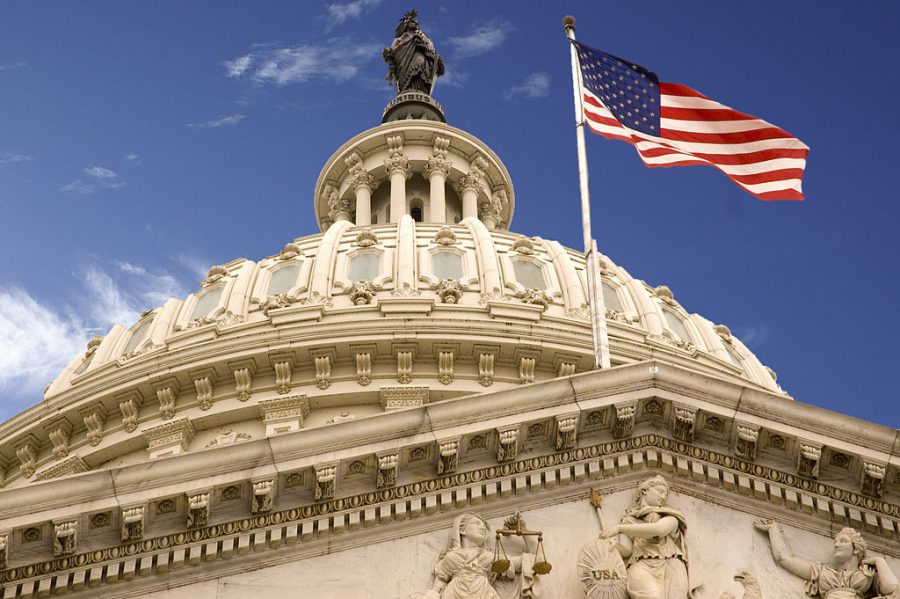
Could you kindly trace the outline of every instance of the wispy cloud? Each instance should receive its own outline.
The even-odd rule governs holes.
[[[256,85],[264,85],[269,84],[279,86],[305,82],[313,78],[328,78],[335,81],[345,81],[357,76],[365,62],[379,56],[379,44],[362,44],[352,45],[343,40],[331,39],[326,46],[304,45],[283,47],[259,46],[247,54],[224,62],[226,76],[249,81]]]
[[[197,256],[185,254],[180,254],[172,258],[178,264],[201,280],[206,278],[209,270],[213,263],[207,259]]]
[[[33,160],[31,156],[25,154],[11,153],[0,154],[0,166],[8,164],[12,164],[25,162]]]
[[[510,88],[504,95],[507,100],[513,100],[523,98],[537,98],[546,97],[550,91],[550,77],[548,73],[542,72],[537,72],[529,75],[520,83]]]
[[[91,194],[98,190],[107,189],[115,189],[125,186],[124,180],[115,172],[107,168],[94,165],[82,169],[87,178],[79,178],[61,187],[60,191],[68,193]]]
[[[77,355],[85,350],[86,341],[93,335],[105,334],[113,324],[132,325],[144,310],[160,305],[170,297],[184,297],[187,293],[186,286],[168,272],[155,272],[142,266],[122,261],[108,268],[94,262],[77,273],[84,286],[68,294],[68,303],[55,306],[39,300],[26,291],[16,286],[0,288],[0,393],[14,405],[4,402],[2,409],[21,409],[40,400],[43,388]],[[4,413],[0,418],[9,417],[11,413]]]
[[[328,29],[339,25],[352,18],[355,19],[360,17],[364,12],[377,6],[383,2],[383,0],[355,0],[345,3],[334,3],[327,5],[327,17],[329,18]]]
[[[187,126],[191,128],[217,128],[233,126],[239,123],[246,118],[244,114],[238,113],[224,116],[200,123],[188,123]]]
[[[454,56],[459,59],[475,57],[500,47],[505,41],[508,35],[513,29],[512,25],[498,17],[479,24],[472,28],[469,33],[463,36],[452,37],[447,40],[453,51]]]
[[[0,63],[0,71],[5,71],[16,70],[24,67],[28,64],[24,61],[18,61],[11,63]]]
[[[141,164],[141,158],[139,154],[133,153],[128,153],[123,156],[122,160],[127,163],[134,164]]]
[[[455,70],[449,70],[437,80],[437,85],[441,85],[454,88],[462,88],[467,82],[469,77],[468,74]]]
[[[764,324],[760,324],[741,327],[738,331],[737,337],[750,349],[755,349],[761,346],[767,339],[769,335],[769,328]]]

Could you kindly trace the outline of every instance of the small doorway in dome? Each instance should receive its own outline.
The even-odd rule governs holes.
[[[423,222],[423,205],[422,201],[417,199],[410,203],[410,215],[415,222],[419,223]]]

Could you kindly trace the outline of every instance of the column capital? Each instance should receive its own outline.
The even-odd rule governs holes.
[[[469,172],[459,179],[459,187],[464,192],[470,190],[479,190],[484,177],[484,172],[488,165],[484,158],[479,155],[469,164]]]
[[[342,199],[338,194],[338,190],[332,185],[327,185],[323,191],[323,195],[329,208],[328,215],[329,219],[335,222],[342,220],[349,220],[350,216],[350,204],[349,200]]]
[[[411,176],[411,170],[409,166],[409,161],[404,152],[402,136],[399,135],[386,138],[388,149],[389,158],[385,159],[384,163],[389,176],[391,176],[396,173],[401,173],[408,178]]]
[[[350,188],[355,192],[361,187],[365,187],[372,191],[377,187],[374,177],[365,169],[362,159],[358,154],[354,152],[345,159],[345,162],[349,168],[347,178]]]

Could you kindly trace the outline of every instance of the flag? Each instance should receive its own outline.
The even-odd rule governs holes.
[[[578,57],[582,80],[584,120],[591,130],[609,139],[619,139],[634,145],[647,167],[664,167],[688,165],[712,165],[752,195],[764,200],[803,200],[801,182],[809,147],[785,131],[760,119],[731,109],[684,85],[659,81],[656,74],[639,65],[574,41]]]

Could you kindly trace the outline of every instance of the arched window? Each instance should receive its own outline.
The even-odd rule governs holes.
[[[739,368],[743,369],[742,361],[736,350],[728,343],[723,343],[729,358],[732,363]]]
[[[266,293],[267,295],[271,296],[282,293],[286,293],[292,289],[296,284],[300,271],[300,264],[294,263],[287,266],[280,268],[272,273],[269,282]]]
[[[132,335],[124,349],[123,353],[126,354],[135,350],[146,338],[155,319],[153,318],[149,318],[144,320],[133,332]]]
[[[547,285],[544,276],[542,268],[532,262],[524,260],[513,260],[513,266],[515,275],[517,282],[527,289],[546,289]]]
[[[207,317],[218,305],[223,292],[225,288],[220,286],[207,291],[199,297],[195,305],[189,320]]]
[[[373,280],[379,275],[380,258],[379,254],[372,252],[367,252],[355,255],[350,259],[349,272],[349,279],[353,282],[368,281]]]
[[[611,284],[603,280],[602,285],[602,290],[605,307],[620,313],[624,313],[624,308],[616,291]]]
[[[438,251],[432,254],[432,267],[434,275],[440,279],[459,279],[463,277],[462,261],[462,257],[454,251]]]
[[[415,222],[420,223],[423,221],[422,208],[419,206],[413,206],[410,211],[410,215]]]
[[[692,339],[684,323],[681,318],[669,310],[664,309],[663,312],[667,325],[671,332],[679,339],[683,341],[691,342]]]
[[[74,372],[74,376],[82,374],[86,371],[92,362],[96,353],[96,351],[82,361],[82,362]]]

